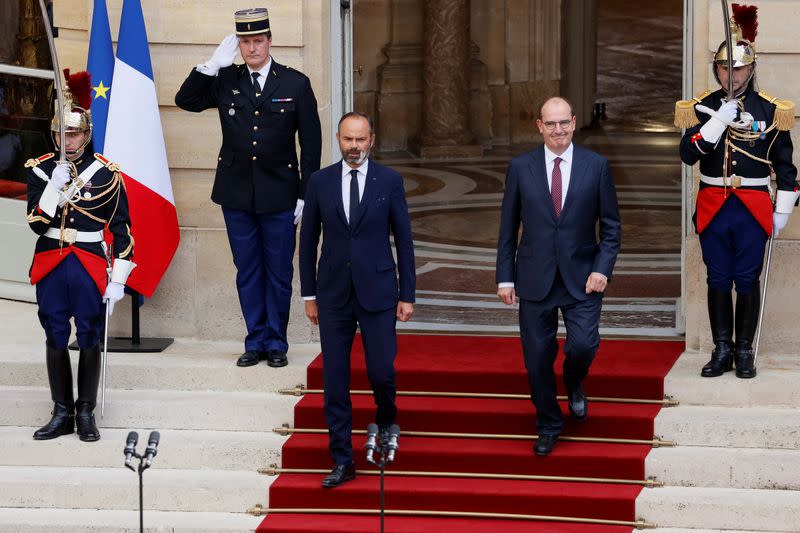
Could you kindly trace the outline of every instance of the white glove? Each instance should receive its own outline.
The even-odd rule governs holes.
[[[211,57],[205,64],[207,73],[211,75],[216,75],[219,69],[232,65],[239,48],[239,37],[235,34],[230,34],[224,38]]]
[[[113,314],[114,305],[124,297],[124,284],[116,282],[109,282],[104,295],[103,296],[103,300],[107,302],[109,311],[109,315]]]
[[[783,230],[787,224],[789,219],[790,213],[779,213],[775,212],[773,215],[773,238],[777,238],[781,230]]]
[[[713,143],[717,143],[727,128],[729,123],[734,121],[738,112],[738,100],[732,100],[724,102],[716,112],[715,116],[713,116],[700,128],[700,132],[704,140]]]
[[[66,164],[57,164],[52,173],[47,185],[52,187],[60,192],[71,178],[70,167]]]
[[[297,225],[301,221],[304,205],[304,200],[298,198],[294,213],[294,224]]]

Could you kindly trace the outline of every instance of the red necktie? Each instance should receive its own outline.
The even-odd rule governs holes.
[[[557,218],[560,217],[562,206],[562,177],[560,167],[561,158],[557,157],[554,160],[554,165],[551,182],[551,194],[554,210]]]

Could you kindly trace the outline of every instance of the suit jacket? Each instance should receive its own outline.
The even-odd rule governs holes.
[[[347,304],[353,289],[361,306],[372,312],[390,309],[399,301],[415,302],[415,264],[412,238],[402,176],[393,170],[370,160],[358,216],[349,225],[344,210],[342,192],[342,161],[313,173],[308,183],[301,229],[299,259],[302,296],[316,296],[319,307],[338,308]],[[399,275],[399,283],[389,238],[390,232],[394,237]],[[321,231],[324,235],[318,265],[317,252]]]
[[[185,110],[199,112],[211,108],[218,108],[223,137],[212,194],[212,201],[225,207],[259,213],[279,212],[294,209],[297,199],[304,197],[305,183],[310,175],[320,167],[321,147],[321,129],[315,97],[308,78],[300,72],[273,61],[260,97],[257,97],[246,65],[234,65],[220,69],[216,76],[208,76],[193,69],[175,96],[176,105]],[[295,141],[298,133],[301,155],[299,169]]]
[[[548,185],[544,150],[543,146],[514,158],[509,165],[502,207],[496,266],[496,282],[514,282],[517,296],[525,300],[542,301],[549,294],[558,269],[570,294],[579,300],[602,296],[597,293],[585,294],[586,280],[591,272],[600,272],[610,279],[620,244],[621,226],[615,189],[606,158],[574,144],[573,159],[567,195],[560,217],[556,218]],[[522,223],[522,236],[518,243],[519,224]],[[599,242],[595,231],[599,221]]]

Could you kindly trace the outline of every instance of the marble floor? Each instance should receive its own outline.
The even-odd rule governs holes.
[[[680,97],[682,63],[681,54],[682,25],[681,0],[665,0],[660,3],[644,3],[633,0],[602,0],[598,5],[598,101],[605,101],[607,117],[593,128],[577,132],[574,140],[609,158],[620,204],[623,227],[622,249],[605,299],[600,330],[605,335],[679,337],[676,308],[681,290],[681,171],[678,153],[679,133],[672,126],[673,102]],[[423,160],[408,154],[383,154],[379,159],[405,176],[417,261],[417,303],[414,321],[400,326],[413,331],[462,332],[494,334],[518,334],[517,306],[507,307],[496,298],[495,255],[505,172],[510,158],[532,146],[494,147],[478,159]]]

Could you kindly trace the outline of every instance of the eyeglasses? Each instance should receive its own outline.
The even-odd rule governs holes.
[[[548,121],[542,122],[546,129],[550,130],[554,130],[558,124],[561,128],[561,129],[566,130],[570,128],[572,124],[572,119],[566,119],[559,121]]]

